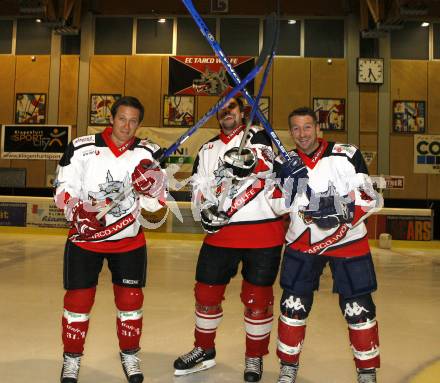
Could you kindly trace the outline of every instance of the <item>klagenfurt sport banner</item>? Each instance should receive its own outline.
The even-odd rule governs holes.
[[[25,159],[48,160],[59,160],[65,151],[70,140],[71,128],[69,125],[2,125],[1,130],[1,135],[2,139],[1,146],[1,158],[6,159]]]
[[[440,174],[440,135],[424,135],[414,134],[414,173],[431,174]]]
[[[219,59],[215,56],[173,56],[169,58],[169,95],[188,95],[211,96],[222,96],[230,91],[233,87],[234,83]],[[240,78],[244,78],[254,67],[254,58],[247,56],[231,56],[228,59]],[[251,94],[253,94],[254,86],[253,80],[246,87]]]

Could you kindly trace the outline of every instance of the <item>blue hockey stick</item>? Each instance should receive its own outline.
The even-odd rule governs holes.
[[[238,84],[242,81],[228,60],[225,54],[200,15],[194,6],[191,0],[181,0],[193,18],[203,35],[225,67],[227,71],[235,83]],[[263,126],[282,155],[288,163],[291,168],[296,170],[302,162],[300,158],[295,153],[293,159],[291,156],[282,144],[280,139],[271,126],[255,102],[251,94],[244,88],[243,93],[248,103],[255,108],[257,116],[263,125]]]

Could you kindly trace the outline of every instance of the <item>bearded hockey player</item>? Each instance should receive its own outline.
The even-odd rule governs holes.
[[[267,354],[273,318],[273,284],[277,276],[285,230],[281,219],[275,215],[264,194],[266,176],[273,172],[273,154],[268,136],[258,127],[251,127],[241,154],[238,149],[245,132],[243,121],[243,104],[240,98],[233,98],[217,115],[221,129],[221,133],[203,145],[198,154],[193,171],[193,205],[200,217],[203,228],[207,233],[200,251],[196,270],[195,299],[195,312],[196,316],[194,348],[190,352],[179,357],[174,363],[175,375],[185,375],[215,366],[215,341],[216,331],[223,317],[222,303],[227,285],[237,273],[239,264],[242,263],[242,280],[241,299],[244,305],[244,321],[246,332],[246,345],[244,379],[247,383],[260,381],[263,371],[263,356]]]
[[[348,324],[348,331],[359,383],[376,383],[376,370],[380,365],[378,327],[376,319],[376,309],[371,294],[377,287],[375,272],[364,223],[364,219],[382,206],[382,198],[374,191],[361,153],[355,146],[330,142],[318,138],[319,130],[314,111],[308,108],[300,108],[293,111],[288,118],[290,133],[296,145],[296,151],[305,165],[305,169],[293,173],[282,160],[276,160],[274,166],[283,188],[285,201],[275,209],[281,214],[289,211],[291,221],[286,237],[286,247],[282,263],[280,281],[283,292],[280,303],[280,316],[278,324],[278,340],[277,353],[281,363],[278,383],[294,383],[296,379],[300,354],[304,342],[307,318],[312,308],[314,291],[318,290],[320,277],[326,264],[330,264],[334,284],[333,291],[338,294],[341,312]],[[282,200],[271,200],[277,205]]]
[[[137,219],[142,207],[151,211],[160,209],[164,203],[165,183],[164,174],[154,159],[159,157],[159,146],[148,141],[135,138],[135,132],[143,118],[144,108],[135,97],[122,97],[111,108],[111,126],[105,129],[103,133],[76,138],[69,145],[59,164],[57,171],[55,200],[58,207],[64,210],[66,217],[72,224],[65,247],[64,260],[64,313],[62,319],[62,338],[64,346],[64,360],[61,375],[61,383],[77,383],[84,345],[89,325],[89,317],[94,301],[99,274],[106,258],[112,275],[113,289],[117,312],[116,325],[123,370],[129,383],[141,383],[143,379],[138,356],[142,325],[143,288],[146,282],[147,251],[145,238],[140,224]],[[100,221],[97,217],[99,211],[125,190],[125,195]]]

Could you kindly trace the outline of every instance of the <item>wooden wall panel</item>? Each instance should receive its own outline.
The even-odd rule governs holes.
[[[405,190],[401,191],[395,190],[390,190],[390,198],[403,198],[426,199],[427,187],[427,176],[423,174],[414,174],[413,171],[413,135],[392,135],[390,138],[390,175],[396,175],[405,176]]]
[[[390,198],[404,198],[425,199],[427,194],[427,176],[422,174],[413,174],[413,136],[404,134],[395,133],[391,133],[390,142],[390,175],[401,175],[405,176],[405,190],[401,191],[390,191]],[[391,78],[391,85],[390,89],[391,99],[391,106],[394,100],[423,100],[427,101],[428,93],[428,62],[419,60],[391,60],[390,64]]]
[[[377,175],[377,170],[378,148],[378,141],[377,134],[375,133],[361,133],[360,136],[360,150],[363,151],[370,151],[375,152],[375,155],[370,165],[367,164],[370,176],[371,175]]]
[[[141,101],[145,108],[145,114],[142,126],[159,127],[161,123],[161,98],[160,98],[162,82],[162,60],[160,56],[128,56],[126,60],[125,91],[125,95],[135,96]]]
[[[265,96],[270,97],[270,102],[272,103],[273,78],[273,76],[274,68],[273,63],[272,63],[263,91],[262,96]],[[260,87],[264,71],[264,67],[258,74],[255,79],[254,84],[254,95],[256,96]],[[236,84],[232,84],[230,85],[234,85]]]
[[[79,73],[79,55],[61,55],[60,74],[59,105],[59,109],[58,124],[67,124],[75,126],[77,122],[78,85]],[[72,134],[72,138],[76,137],[76,135]]]
[[[437,59],[437,61],[430,61],[428,64],[428,101],[427,105],[428,117],[427,119],[428,123],[428,133],[433,134],[440,134],[440,63]]]
[[[417,60],[391,60],[390,64],[391,72],[391,87],[390,85],[391,103],[395,100],[427,100],[427,80],[428,68],[427,61]]]
[[[311,106],[314,98],[345,98],[347,102],[347,67],[345,59],[333,59],[331,64],[327,63],[327,59],[313,58],[311,61],[311,75],[310,86]]]
[[[15,93],[48,93],[49,84],[50,62],[50,56],[46,55],[39,55],[35,56],[35,61],[32,61],[30,56],[26,55],[22,56],[16,56]]]
[[[9,55],[0,55],[0,101],[0,124],[9,124],[14,122],[14,107],[15,99],[14,95],[15,79],[15,70],[16,60],[15,56]],[[4,159],[0,159],[0,167],[10,168],[10,160]]]
[[[347,143],[347,133],[345,132],[325,131],[323,131],[323,138],[328,141],[343,143]]]
[[[14,122],[14,105],[15,99],[14,95],[15,77],[15,56],[9,55],[0,55],[0,85],[0,125],[5,123],[9,124]]]
[[[360,90],[359,95],[360,99],[359,116],[359,124],[360,132],[378,132],[378,89],[377,85],[360,85]]]
[[[440,176],[438,175],[428,175],[428,186],[427,197],[425,198],[429,199],[440,200]]]
[[[196,97],[196,109],[197,107],[196,116],[197,114],[196,122],[217,102],[219,98],[216,96],[200,96]],[[211,117],[203,127],[204,128],[218,128],[219,126],[218,122],[215,115]]]
[[[273,128],[281,130],[287,130],[288,126],[287,117],[291,111],[298,107],[310,105],[310,59],[303,58],[281,57],[276,57],[273,66],[273,96],[271,100],[272,116]]]
[[[48,94],[49,85],[50,63],[50,56],[46,55],[39,55],[35,56],[35,61],[32,61],[30,55],[16,56],[15,93],[44,93]],[[11,168],[26,168],[26,187],[44,187],[46,183],[46,161],[40,160],[11,160]]]
[[[90,69],[89,92],[91,94],[93,93],[124,94],[125,82],[125,64],[126,56],[114,56],[106,55],[104,56],[91,56]]]

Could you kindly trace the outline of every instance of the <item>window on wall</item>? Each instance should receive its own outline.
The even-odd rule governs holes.
[[[124,17],[112,18],[101,17],[95,19],[95,54],[102,55],[110,54],[123,55],[128,55],[132,54],[133,19]]]
[[[156,19],[138,19],[137,26],[136,53],[141,54],[172,54],[173,46],[173,19],[163,19],[165,22],[160,22]]]
[[[34,19],[17,19],[16,54],[20,55],[25,54],[50,54],[51,50],[51,36],[52,32],[50,28],[40,23],[36,23]]]
[[[230,56],[257,56],[259,52],[259,19],[249,18],[223,18],[220,23],[220,35],[221,45],[226,54]]]
[[[0,20],[0,54],[11,54],[12,52],[12,43],[13,25],[13,21],[11,20]]]
[[[414,59],[425,60],[429,59],[429,27],[421,27],[421,22],[405,22],[402,29],[391,32],[391,59]]]
[[[301,32],[301,21],[290,19],[292,20],[280,20],[280,29],[278,45],[277,49],[276,54],[281,55],[299,56],[301,54],[300,50]]]
[[[378,58],[379,56],[379,39],[375,38],[364,38],[360,37],[359,44],[360,57],[369,58]]]
[[[78,35],[63,35],[61,38],[61,53],[65,55],[79,55],[80,53],[80,46],[81,38],[80,34]]]
[[[205,39],[192,18],[177,18],[177,55],[211,55],[215,53]],[[216,24],[216,19],[212,18],[205,18],[204,20],[212,34],[215,36]]]
[[[433,58],[436,59],[440,59],[440,24],[436,23],[437,24],[433,24]]]
[[[305,20],[305,57],[323,57],[344,58],[344,43],[345,39],[344,28],[344,20],[320,20]]]

